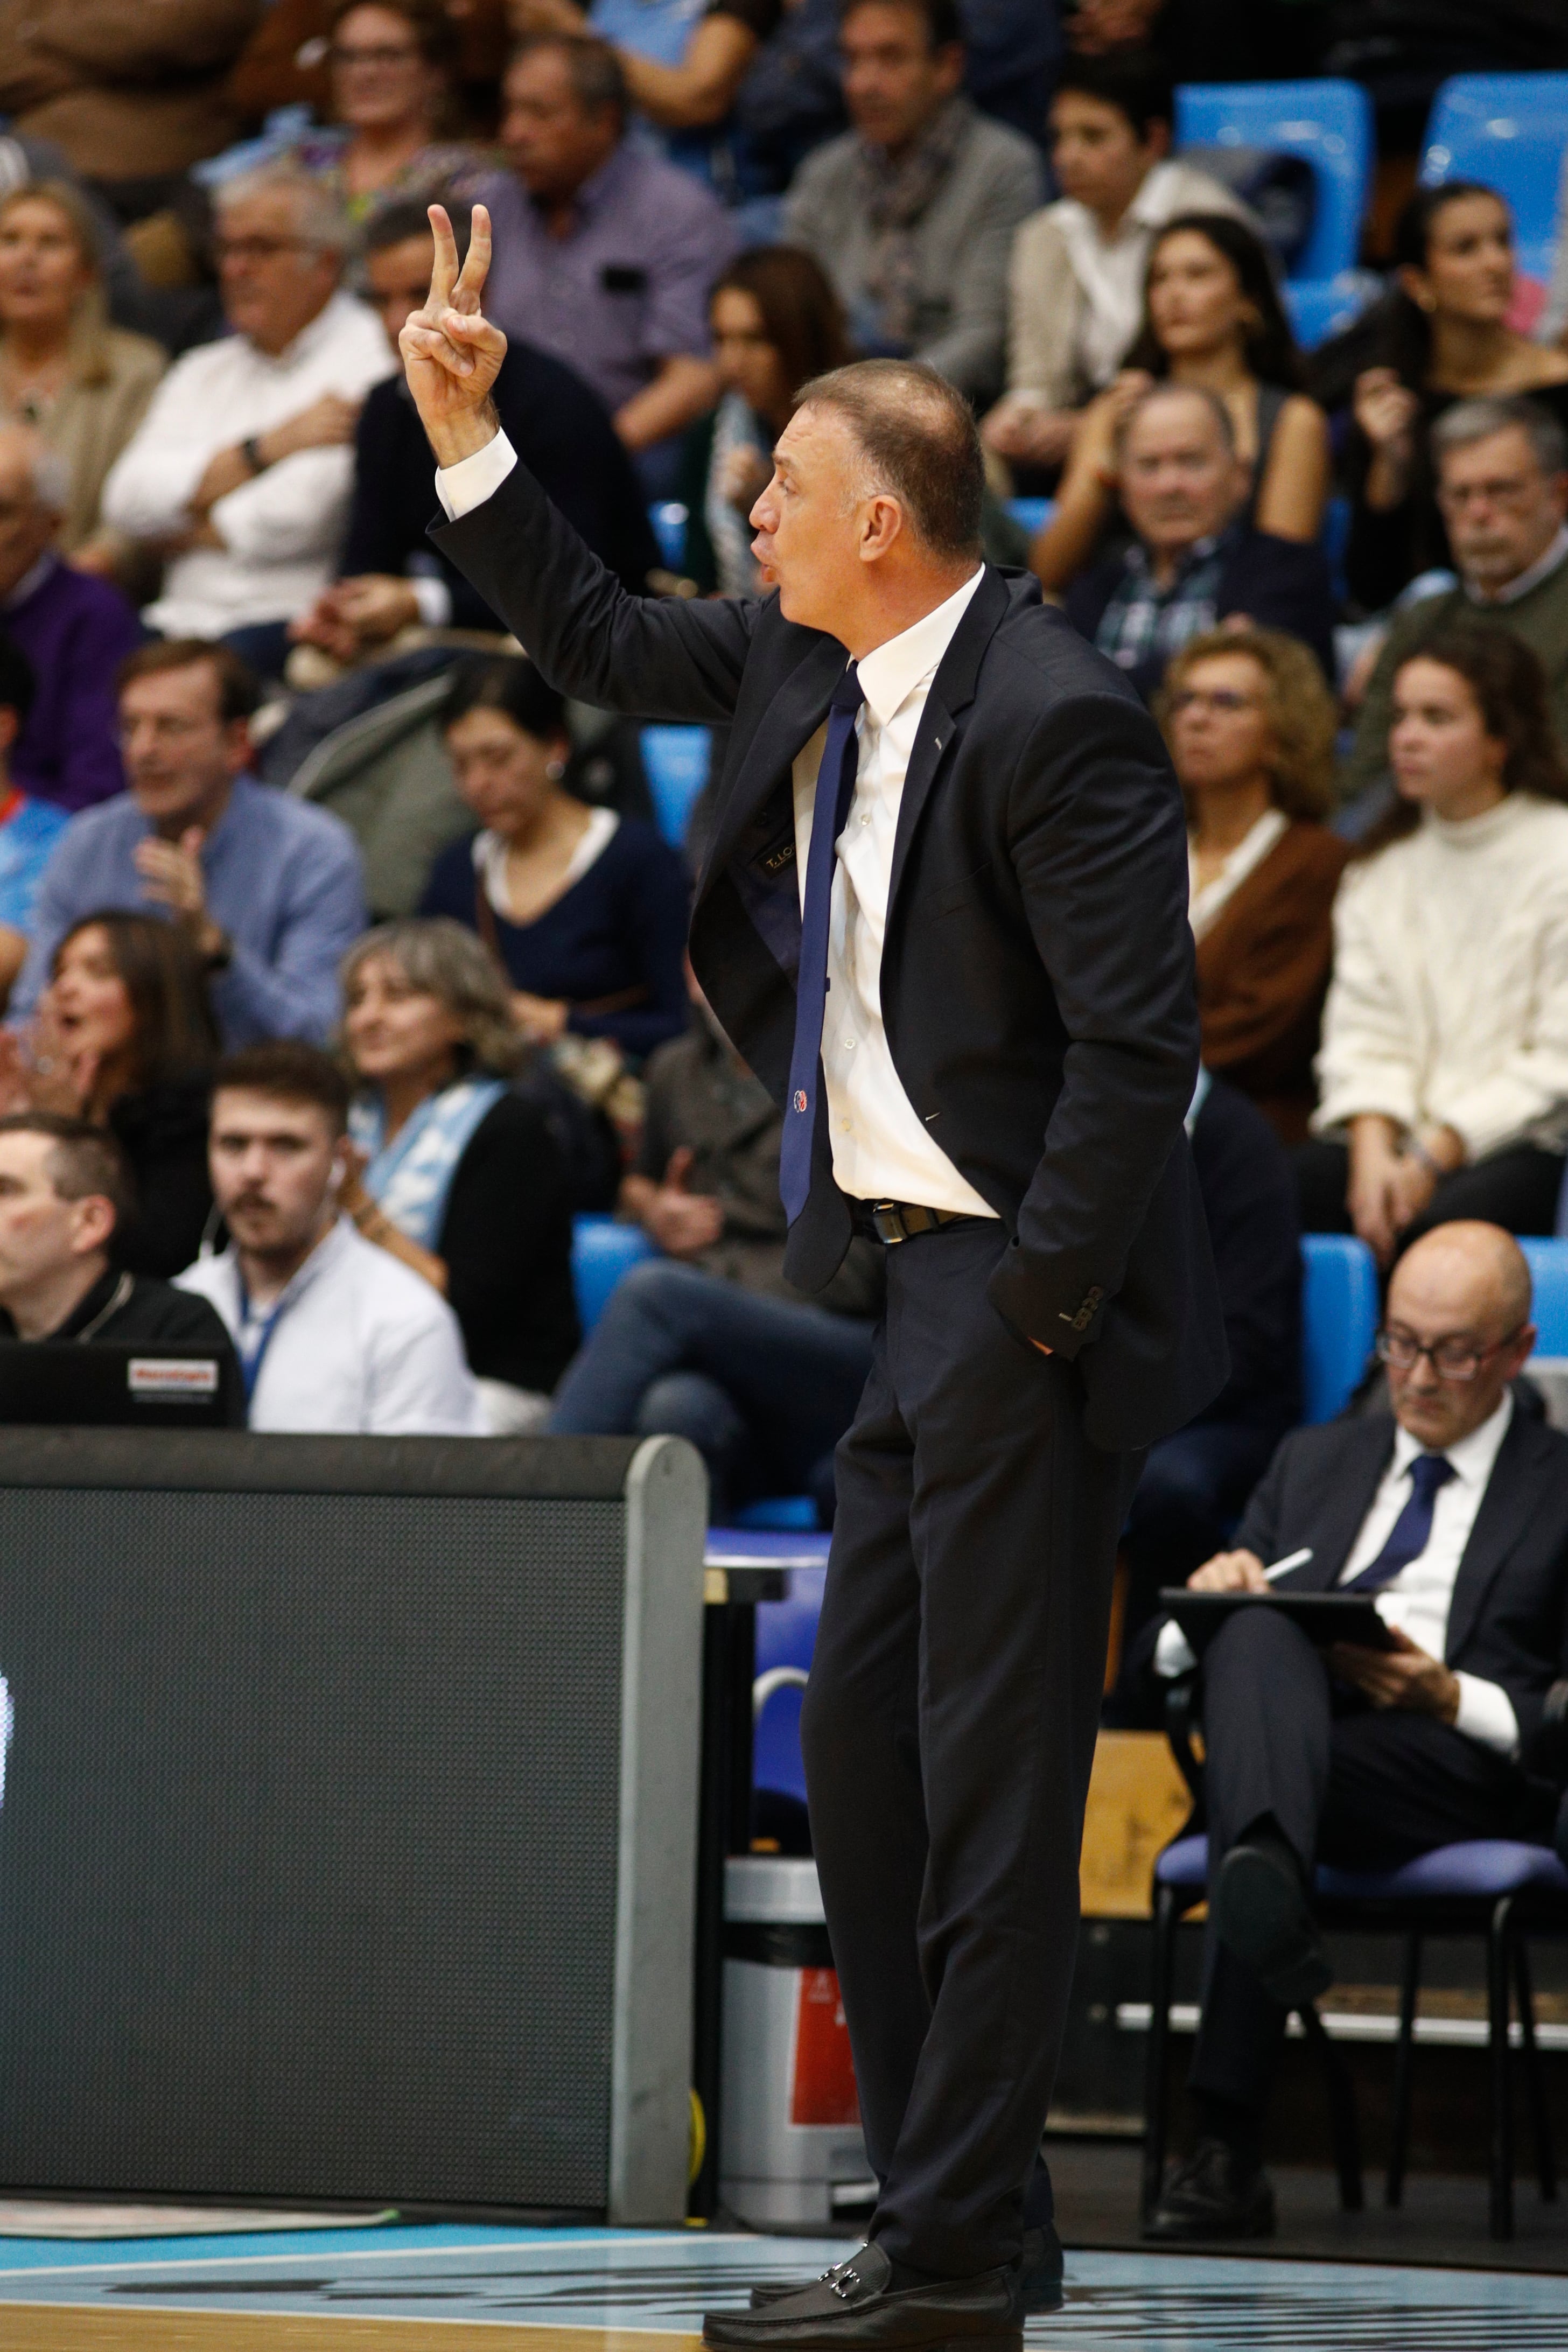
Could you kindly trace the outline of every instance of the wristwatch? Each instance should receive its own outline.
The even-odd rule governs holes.
[[[241,454],[253,476],[258,476],[268,470],[268,462],[261,452],[258,436],[252,436],[245,438],[239,446]]]

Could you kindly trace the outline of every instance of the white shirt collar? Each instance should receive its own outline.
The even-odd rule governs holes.
[[[1170,210],[1166,189],[1179,169],[1173,160],[1164,160],[1151,168],[1124,215],[1118,231],[1118,236],[1131,226],[1140,228],[1156,228],[1163,226]]]
[[[1492,1414],[1463,1439],[1441,1450],[1463,1484],[1484,1489],[1510,1423],[1515,1405],[1511,1390],[1506,1392]],[[1418,1455],[1432,1451],[1401,1427],[1397,1429],[1393,1469],[1397,1475],[1406,1471]]]
[[[1568,522],[1560,527],[1551,544],[1532,565],[1495,591],[1487,592],[1465,583],[1466,592],[1472,601],[1486,606],[1509,605],[1521,598],[1555,571],[1568,556]]]
[[[350,1221],[340,1213],[280,1293],[262,1313],[269,1318],[275,1318],[295,1305],[300,1296],[352,1250],[356,1233]],[[237,1300],[249,1300],[244,1287],[238,1255],[231,1244],[227,1255],[232,1258]]]
[[[912,691],[934,675],[985,572],[983,563],[960,589],[911,626],[880,645],[858,662],[857,673],[870,717],[879,728],[887,725]]]

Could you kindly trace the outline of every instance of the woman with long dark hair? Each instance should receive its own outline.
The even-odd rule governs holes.
[[[679,494],[689,513],[684,568],[704,591],[735,594],[756,593],[761,579],[750,549],[749,511],[771,475],[771,449],[793,413],[796,392],[809,379],[842,364],[851,357],[838,297],[816,258],[796,247],[771,247],[747,250],[716,280],[710,309],[714,360],[725,389],[718,408],[690,428],[684,445]]]
[[[131,1272],[168,1278],[195,1260],[212,1206],[206,1152],[208,1086],[220,1045],[202,965],[180,927],[153,916],[110,909],[81,918],[61,940],[26,1045],[8,1037],[4,1076],[8,1108],[35,1108],[81,1117],[111,1129],[125,1150],[136,1182],[137,1213],[116,1230],[115,1262]]]
[[[1231,416],[1238,457],[1253,478],[1247,515],[1256,530],[1279,537],[1309,543],[1317,538],[1329,483],[1328,420],[1301,389],[1303,370],[1265,249],[1247,226],[1221,214],[1187,214],[1175,217],[1156,236],[1150,250],[1142,330],[1115,383],[1083,411],[1053,516],[1034,543],[1030,562],[1047,590],[1062,590],[1089,561],[1116,506],[1116,438],[1122,420],[1139,395],[1157,380],[1191,384],[1222,398]]]
[[[449,916],[480,934],[511,978],[513,1019],[528,1042],[553,1045],[565,1037],[610,1039],[634,1061],[686,1028],[687,1003],[683,969],[688,890],[683,863],[652,826],[577,800],[563,787],[570,751],[563,699],[525,659],[474,657],[456,670],[441,728],[458,791],[481,829],[452,845],[437,861],[418,912]]]
[[[1457,400],[1482,395],[1525,395],[1535,399],[1568,427],[1568,353],[1534,342],[1507,323],[1517,289],[1512,217],[1501,194],[1475,182],[1458,181],[1417,191],[1402,212],[1396,233],[1397,289],[1378,309],[1373,363],[1356,376],[1347,462],[1353,517],[1345,565],[1351,592],[1369,611],[1383,608],[1422,572],[1452,564],[1447,538],[1437,504],[1429,436],[1433,424]]]
[[[1334,963],[1317,1066],[1321,1101],[1297,1162],[1306,1228],[1358,1232],[1384,1264],[1433,1223],[1476,1217],[1526,1234],[1552,1232],[1568,1143],[1568,772],[1551,728],[1543,674],[1535,655],[1505,629],[1474,626],[1439,631],[1396,672],[1389,751],[1397,802],[1358,846],[1336,898]]]

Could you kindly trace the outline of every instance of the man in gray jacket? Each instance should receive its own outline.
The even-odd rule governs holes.
[[[1040,162],[1030,141],[979,113],[961,91],[964,58],[955,0],[847,0],[840,28],[845,101],[853,127],[807,157],[786,201],[784,239],[811,251],[832,278],[847,311],[852,340],[865,355],[912,357],[933,366],[970,397],[984,403],[1000,388],[1005,360],[1007,261],[1014,230],[1041,202]]]

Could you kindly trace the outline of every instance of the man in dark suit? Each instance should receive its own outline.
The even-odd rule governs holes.
[[[1332,679],[1335,606],[1327,564],[1321,550],[1255,530],[1246,513],[1250,484],[1247,469],[1237,459],[1230,413],[1219,396],[1198,387],[1160,382],[1141,395],[1121,421],[1117,438],[1118,489],[1133,543],[1074,580],[1065,599],[1068,618],[1150,698],[1161,683],[1167,660],[1192,638],[1232,619],[1282,631],[1307,643]]]
[[[455,564],[433,551],[426,531],[430,514],[426,440],[401,373],[375,386],[366,397],[356,425],[354,488],[339,566],[340,574],[289,633],[346,662],[355,660],[416,624],[499,633],[505,627]],[[564,362],[524,342],[512,342],[494,390],[501,423],[530,472],[601,560],[629,587],[640,591],[661,561],[634,465],[595,391]],[[411,198],[383,206],[367,227],[365,262],[369,289],[395,350],[405,319],[422,303],[432,268],[432,237],[423,205]],[[467,249],[470,213],[455,203],[450,215],[460,254]]]
[[[1094,1745],[1115,1544],[1142,1449],[1190,1418],[1224,1382],[1226,1351],[1203,1214],[1183,1129],[1198,1059],[1182,810],[1157,732],[1133,693],[1019,578],[985,568],[978,552],[984,466],[968,405],[933,371],[897,360],[863,363],[807,386],[752,515],[765,599],[687,603],[631,598],[597,565],[516,462],[483,397],[504,341],[479,314],[485,236],[479,211],[462,278],[444,241],[427,310],[404,331],[405,365],[439,465],[443,545],[510,621],[545,675],[576,696],[650,717],[729,725],[728,748],[694,908],[691,961],[719,1021],[785,1114],[780,1161],[791,1281],[820,1291],[861,1229],[886,1244],[888,1306],[858,1419],[838,1450],[835,1544],[803,1723],[814,1843],[851,2035],[868,2150],[881,2187],[868,2244],[816,2287],[753,2313],[710,2317],[710,2343],[809,2347],[1019,2342],[1022,2305],[1061,2299],[1039,2147],[1073,1966],[1081,1813]]]
[[[1211,1872],[1205,1994],[1190,2086],[1197,2148],[1167,2182],[1149,2234],[1171,2241],[1268,2233],[1274,2203],[1258,2156],[1263,2110],[1288,2012],[1325,1990],[1331,1974],[1308,1900],[1313,1864],[1380,1869],[1453,1841],[1490,1837],[1551,1838],[1557,1807],[1548,1696],[1568,1669],[1568,1440],[1521,1409],[1510,1386],[1534,1346],[1529,1269],[1515,1240],[1491,1224],[1457,1222],[1436,1229],[1407,1251],[1393,1276],[1379,1343],[1394,1418],[1372,1413],[1297,1432],[1285,1441],[1247,1510],[1233,1550],[1215,1557],[1188,1580],[1204,1591],[1265,1590],[1264,1563],[1310,1548],[1311,1558],[1279,1580],[1280,1591],[1372,1591],[1398,1645],[1392,1653],[1340,1645],[1325,1661],[1298,1629],[1264,1609],[1239,1611],[1205,1652],[1202,1673]],[[1167,1675],[1192,1664],[1180,1629],[1167,1622],[1154,1656]]]

